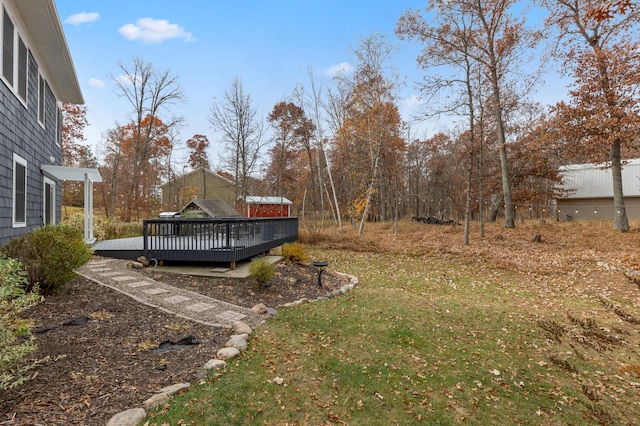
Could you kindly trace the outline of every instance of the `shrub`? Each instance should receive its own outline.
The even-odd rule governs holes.
[[[143,227],[142,222],[127,222],[111,221],[107,221],[101,224],[101,228],[104,235],[104,239],[108,240],[109,239],[127,238],[131,237],[142,236],[143,231]]]
[[[282,247],[282,255],[285,262],[290,263],[305,263],[309,261],[309,257],[306,253],[303,246],[298,243],[285,243]]]
[[[275,266],[264,259],[259,259],[252,262],[249,267],[250,276],[257,284],[261,288],[267,287],[267,283],[272,279],[275,273]]]
[[[28,282],[18,261],[0,256],[0,342],[4,342],[0,346],[0,390],[5,390],[18,385],[27,380],[24,373],[35,365],[20,368],[19,364],[27,355],[37,349],[30,332],[31,322],[20,318],[21,312],[38,303],[40,297],[35,293],[25,291]]]
[[[91,255],[90,249],[84,242],[80,232],[68,226],[60,225],[58,226],[46,226],[10,241],[2,250],[5,255],[18,260],[24,265],[30,285],[36,285],[45,293],[50,293],[63,286],[76,276],[73,270],[87,262]]]
[[[94,216],[93,229],[94,235],[97,240],[106,240],[142,236],[143,228],[142,222],[121,222],[117,220],[105,219],[103,216]],[[78,212],[74,212],[63,217],[63,223],[81,232],[84,230],[84,213]]]

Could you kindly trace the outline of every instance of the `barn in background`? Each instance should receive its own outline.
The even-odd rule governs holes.
[[[203,168],[199,168],[177,177],[160,186],[162,193],[162,203],[165,210],[176,211],[193,199],[212,200],[222,200],[230,205],[234,205],[237,192],[236,186],[234,182],[218,173]]]
[[[614,210],[612,175],[610,168],[604,168],[605,164],[596,164],[590,163],[564,166],[559,169],[563,179],[561,189],[566,192],[566,196],[557,199],[557,216],[559,221],[582,220],[612,220],[617,212]],[[624,199],[627,216],[629,220],[640,220],[640,159],[624,160],[622,174]]]
[[[247,196],[245,199],[244,213],[246,217],[290,217],[290,207],[293,203],[285,197],[273,196]]]

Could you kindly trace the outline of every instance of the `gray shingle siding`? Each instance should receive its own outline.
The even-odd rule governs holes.
[[[0,245],[5,244],[12,238],[33,230],[42,225],[44,204],[43,189],[44,176],[40,168],[42,164],[50,164],[50,157],[54,158],[57,165],[61,165],[62,150],[56,143],[56,126],[62,123],[56,123],[58,117],[56,99],[47,84],[45,92],[45,128],[38,121],[38,65],[29,51],[27,106],[24,105],[2,79],[0,79],[0,99],[3,103],[0,112]],[[12,228],[13,184],[13,156],[14,152],[27,161],[27,198],[26,227]],[[61,209],[61,183],[52,177],[47,176],[56,183],[56,221],[59,221]]]

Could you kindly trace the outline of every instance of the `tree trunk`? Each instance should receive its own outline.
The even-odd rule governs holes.
[[[305,143],[305,149],[307,153],[309,165],[310,172],[311,190],[311,196],[312,218],[312,228],[315,232],[317,221],[317,211],[318,191],[313,161],[313,157],[311,149],[310,141],[308,139]],[[324,221],[324,212],[322,212],[322,221]],[[305,186],[305,197],[307,188]],[[321,188],[320,193],[321,195]]]
[[[306,202],[307,188],[305,187],[303,197],[302,208],[301,215],[303,224],[305,221],[305,212]]]
[[[620,142],[617,138],[612,144],[610,152],[611,165],[613,185],[613,193],[615,213],[614,229],[624,232],[628,232],[630,229],[625,207],[623,195],[622,175],[621,156],[621,146]]]
[[[374,187],[376,180],[378,172],[380,155],[381,155],[381,143],[379,140],[372,176],[369,186],[367,190],[367,196],[364,209],[362,215],[358,232],[359,236],[363,233],[365,220],[368,213],[374,191]]]
[[[614,225],[614,229],[624,232],[628,232],[630,228],[626,212],[623,194],[621,155],[621,142],[618,136],[612,143],[610,149],[610,155],[612,175],[613,193],[615,214]],[[616,109],[618,102],[612,88],[609,76],[609,69],[608,64],[604,61],[601,48],[597,43],[597,39],[591,39],[592,45],[596,58],[598,58],[598,69],[600,82],[611,117],[617,117],[618,126],[622,118]],[[621,130],[619,127],[615,130]]]
[[[496,47],[500,45],[495,41],[495,31],[487,30],[487,53],[489,77],[492,89],[493,110],[496,123],[496,133],[499,150],[504,202],[505,206],[504,211],[505,220],[504,225],[505,228],[515,228],[514,213],[512,199],[511,182],[509,174],[508,160],[506,144],[506,138],[502,110],[503,106],[500,85],[500,78],[498,74],[498,58],[496,52]],[[482,21],[485,28],[490,27],[483,12],[479,16]],[[483,11],[481,6],[478,11]],[[478,5],[482,2],[478,1]]]
[[[328,158],[326,155],[324,147],[324,144],[321,140],[320,144],[321,152],[324,157],[327,171],[327,176],[328,176],[333,195],[334,200],[334,204],[340,233],[344,232],[341,220],[341,215],[338,201],[335,187],[331,171],[331,166]]]
[[[466,194],[465,209],[464,230],[463,245],[469,245],[469,235],[470,219],[471,197],[471,182],[472,178],[473,158],[472,150],[469,155],[468,161],[466,169],[467,174],[466,179]]]
[[[483,172],[484,174],[483,166],[484,144],[484,110],[482,104],[480,107],[479,134],[478,136],[479,142],[478,171],[478,205],[479,215],[480,235],[481,239],[485,237],[484,203],[483,198]]]
[[[493,90],[494,111],[496,123],[496,129],[498,141],[503,191],[504,203],[504,215],[505,217],[504,228],[515,228],[515,223],[512,199],[511,184],[509,173],[508,160],[506,145],[506,139],[502,114],[501,97],[496,67],[495,65],[491,67],[492,88]]]
[[[490,222],[495,223],[497,220],[497,216],[500,206],[501,199],[498,195],[493,195],[491,198],[490,221]]]

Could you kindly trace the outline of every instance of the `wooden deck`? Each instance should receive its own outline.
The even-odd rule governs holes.
[[[151,260],[185,262],[215,262],[228,263],[233,269],[236,263],[268,251],[287,242],[292,242],[298,240],[298,218],[229,218],[227,219],[157,219],[144,221],[142,237],[127,238],[96,242],[93,247],[95,253],[102,256],[126,259],[134,259],[142,255]]]
[[[101,256],[106,257],[125,259],[135,259],[140,256],[144,255],[144,245],[143,236],[138,237],[125,238],[110,240],[98,241],[93,244],[93,249],[95,253]]]

